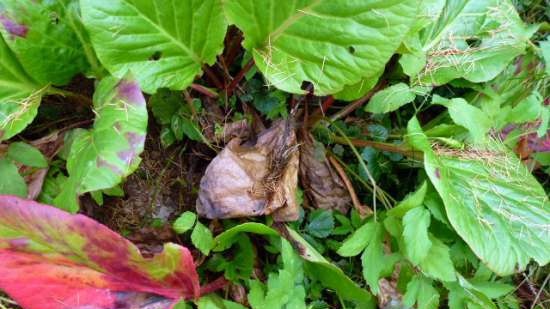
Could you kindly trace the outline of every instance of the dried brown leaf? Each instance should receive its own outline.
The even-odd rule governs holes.
[[[325,150],[322,144],[316,141],[310,134],[301,146],[300,159],[300,174],[301,182],[306,194],[316,208],[339,210],[344,213],[348,211],[351,201],[351,197],[342,180],[338,174],[330,164],[326,156]]]
[[[199,197],[197,201],[197,212],[202,216],[212,219],[256,216],[273,214],[276,221],[287,221],[296,220],[299,215],[298,207],[295,197],[296,193],[299,156],[294,128],[291,120],[279,120],[270,128],[262,132],[255,141],[250,140],[245,142],[238,138],[232,139],[227,145],[210,163],[200,183]]]

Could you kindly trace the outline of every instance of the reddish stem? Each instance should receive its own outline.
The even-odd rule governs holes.
[[[229,282],[222,276],[207,284],[202,286],[200,289],[200,293],[201,295],[205,295],[216,291],[225,287]]]
[[[343,117],[346,116],[354,111],[358,108],[364,105],[364,103],[368,101],[375,93],[386,86],[387,82],[388,81],[384,80],[380,82],[371,90],[363,97],[346,106],[346,107],[331,117],[331,120],[334,121]]]
[[[223,89],[225,88],[223,83],[219,80],[217,76],[208,66],[204,65],[203,68],[204,73],[205,73],[209,80],[213,83],[215,87],[219,89]]]
[[[235,77],[230,84],[226,89],[226,90],[227,97],[230,97],[233,93],[235,89],[238,85],[241,80],[243,79],[246,74],[254,65],[254,61],[252,58],[241,70]]]
[[[204,95],[214,99],[218,97],[218,94],[207,88],[201,85],[197,84],[192,84],[191,87],[194,90]]]
[[[308,122],[308,126],[311,127],[315,125],[321,118],[325,116],[325,114],[328,110],[333,104],[335,100],[333,96],[328,96],[321,105],[310,117]]]

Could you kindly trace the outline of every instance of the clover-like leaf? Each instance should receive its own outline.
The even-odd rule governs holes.
[[[148,93],[155,93],[158,88],[163,87],[180,91],[190,85],[196,75],[200,74],[202,65],[212,64],[223,48],[223,41],[226,29],[226,24],[220,0],[188,0],[182,1],[152,0],[82,0],[81,5],[83,21],[91,36],[92,42],[100,60],[111,74],[121,79],[129,70],[136,76],[142,89]]]
[[[141,305],[129,306],[151,294],[156,295],[156,308],[168,309],[181,298],[196,298],[201,293],[198,278],[193,259],[188,249],[175,244],[166,244],[162,252],[150,258],[144,258],[136,246],[113,231],[91,219],[82,215],[72,215],[50,206],[10,196],[0,196],[0,288],[7,293],[24,308],[29,309],[99,308],[103,309],[122,308],[141,308]]]
[[[289,1],[268,0],[264,1],[244,0],[228,0],[223,3],[228,19],[243,31],[245,36],[244,47],[252,50],[255,63],[272,85],[285,91],[295,93],[304,93],[303,81],[312,82],[315,94],[320,95],[336,93],[348,86],[353,88],[352,93],[341,95],[349,100],[369,89],[362,89],[361,85],[372,88],[373,82],[360,82],[364,80],[375,80],[391,56],[395,51],[414,20],[418,1],[414,0],[381,1],[311,0]]]
[[[88,192],[111,188],[121,182],[123,178],[135,170],[140,161],[139,155],[143,151],[147,126],[147,113],[145,100],[136,82],[126,79],[119,81],[113,78],[105,78],[98,86],[94,95],[94,107],[97,116],[92,130],[84,131],[76,137],[72,143],[70,152],[67,162],[69,177],[63,191],[55,200],[55,205],[75,213],[78,209],[78,195]]]

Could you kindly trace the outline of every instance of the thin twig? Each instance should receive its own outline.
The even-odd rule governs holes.
[[[332,156],[328,156],[328,159],[335,169],[344,183],[351,197],[353,205],[359,213],[362,218],[364,218],[371,215],[373,212],[371,208],[367,206],[362,204],[359,200],[351,182],[347,176],[344,170],[338,161]]]
[[[223,83],[219,80],[217,76],[208,66],[204,65],[202,69],[208,78],[214,85],[216,88],[220,89],[224,89],[225,87]]]
[[[338,136],[333,136],[332,141],[338,144],[347,145],[351,142],[354,146],[361,147],[371,147],[379,150],[401,154],[411,158],[421,160],[422,158],[422,153],[411,148],[406,147],[394,144],[373,141],[356,139],[346,138]]]

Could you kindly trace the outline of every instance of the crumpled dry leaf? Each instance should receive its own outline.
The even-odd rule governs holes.
[[[338,174],[327,159],[323,145],[315,140],[309,133],[301,146],[300,157],[300,176],[302,185],[306,194],[312,202],[315,207],[325,209],[334,209],[346,213],[350,207],[351,201],[351,197],[342,180]]]
[[[212,219],[246,217],[273,214],[276,221],[287,221],[298,220],[299,212],[296,196],[299,155],[295,131],[292,120],[280,120],[275,122],[272,127],[262,132],[255,141],[250,140],[244,143],[238,138],[232,139],[227,145],[212,161],[207,168],[200,184],[199,197],[197,201],[197,211],[199,215]]]

